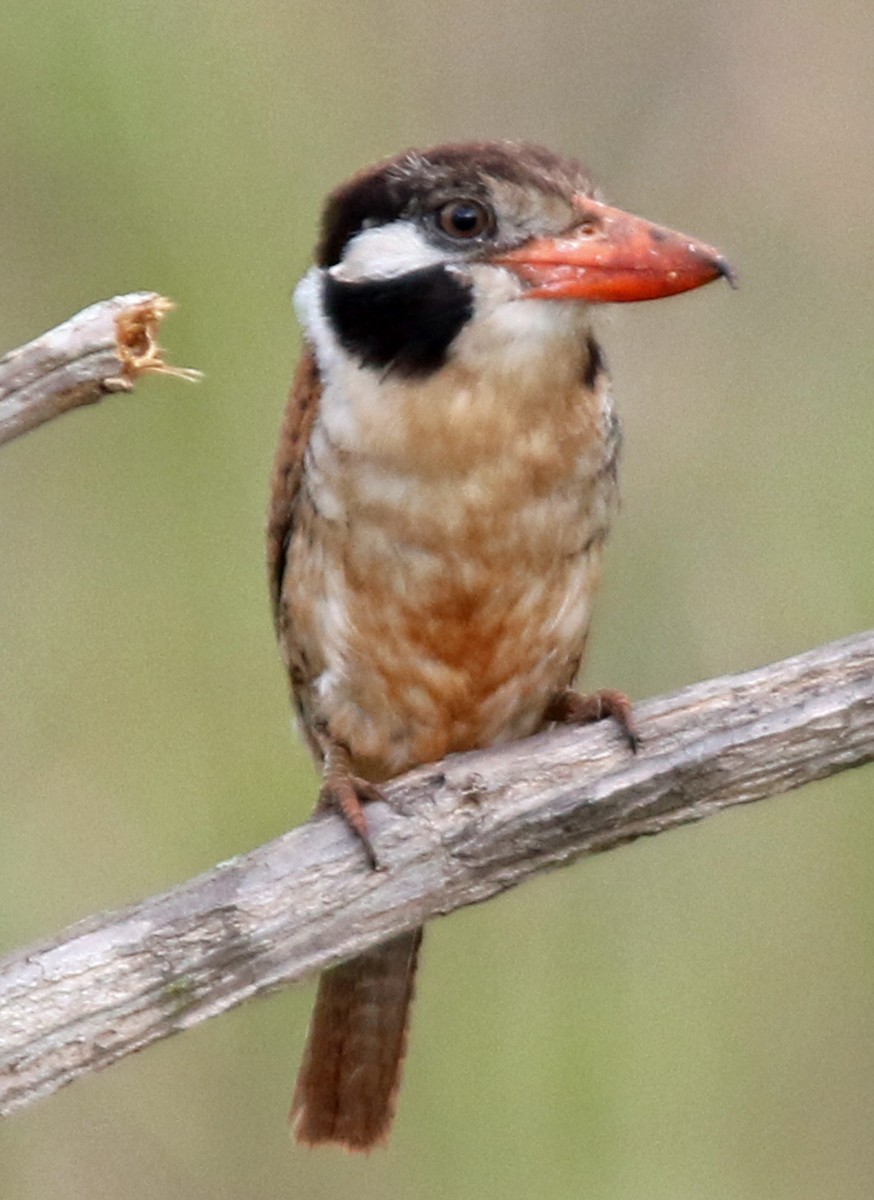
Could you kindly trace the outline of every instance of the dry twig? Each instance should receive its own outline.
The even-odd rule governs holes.
[[[174,307],[171,301],[155,293],[142,292],[120,296],[94,304],[37,339],[6,354],[0,361],[0,445],[9,441],[74,408],[96,402],[108,394],[133,391],[135,380],[144,373],[162,373],[189,379],[200,378],[199,372],[166,365],[156,338],[163,317]]]
[[[603,727],[557,732],[422,768],[389,785],[392,807],[373,805],[368,814],[386,870],[374,873],[338,818],[322,817],[171,891],[123,911],[97,916],[67,930],[52,943],[23,950],[0,963],[0,1112],[8,1112],[160,1038],[198,1023],[247,999],[336,962],[430,918],[488,898],[546,869],[711,815],[724,808],[763,799],[874,759],[874,632],[841,641],[747,674],[705,682],[636,708],[644,749],[632,758],[614,730]]]

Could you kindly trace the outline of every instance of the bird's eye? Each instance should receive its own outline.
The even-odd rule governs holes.
[[[437,212],[437,222],[442,232],[452,238],[459,240],[469,240],[477,237],[489,230],[493,223],[492,213],[488,207],[479,201],[470,199],[461,199],[446,203]]]

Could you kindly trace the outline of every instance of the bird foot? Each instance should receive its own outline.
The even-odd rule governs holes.
[[[587,724],[610,718],[614,719],[632,752],[637,752],[641,743],[632,712],[631,700],[623,692],[607,689],[588,694],[582,694],[569,689],[554,696],[547,707],[544,718],[548,721],[573,725]]]
[[[360,841],[371,867],[376,870],[381,867],[371,840],[367,819],[364,810],[363,804],[386,799],[378,787],[352,774],[348,765],[348,755],[339,747],[326,756],[324,774],[317,807],[317,811],[334,811],[340,815],[348,827]]]

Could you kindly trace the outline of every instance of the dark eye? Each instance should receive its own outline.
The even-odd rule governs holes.
[[[468,240],[475,238],[490,229],[493,222],[492,213],[486,205],[476,200],[462,199],[446,203],[437,211],[437,219],[439,227],[443,233],[455,239]]]

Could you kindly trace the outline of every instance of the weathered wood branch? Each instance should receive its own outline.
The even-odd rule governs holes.
[[[97,916],[70,928],[49,944],[26,949],[0,962],[0,1112],[7,1112],[167,1035],[196,1024],[256,995],[311,973],[435,916],[488,898],[546,869],[708,816],[729,807],[765,798],[874,759],[874,631],[742,675],[713,680],[638,706],[636,713],[645,745],[633,758],[611,727],[557,731],[520,743],[455,758],[413,772],[386,788],[392,805],[371,805],[369,819],[385,869],[374,873],[337,817],[322,817],[169,892],[122,911]]]
[[[162,373],[189,379],[199,379],[199,372],[169,366],[163,359],[156,337],[163,317],[175,306],[159,294],[144,292],[118,296],[92,305],[35,340],[4,355],[0,362],[0,445],[76,407],[91,404],[114,392],[131,392],[138,377],[145,373]]]

